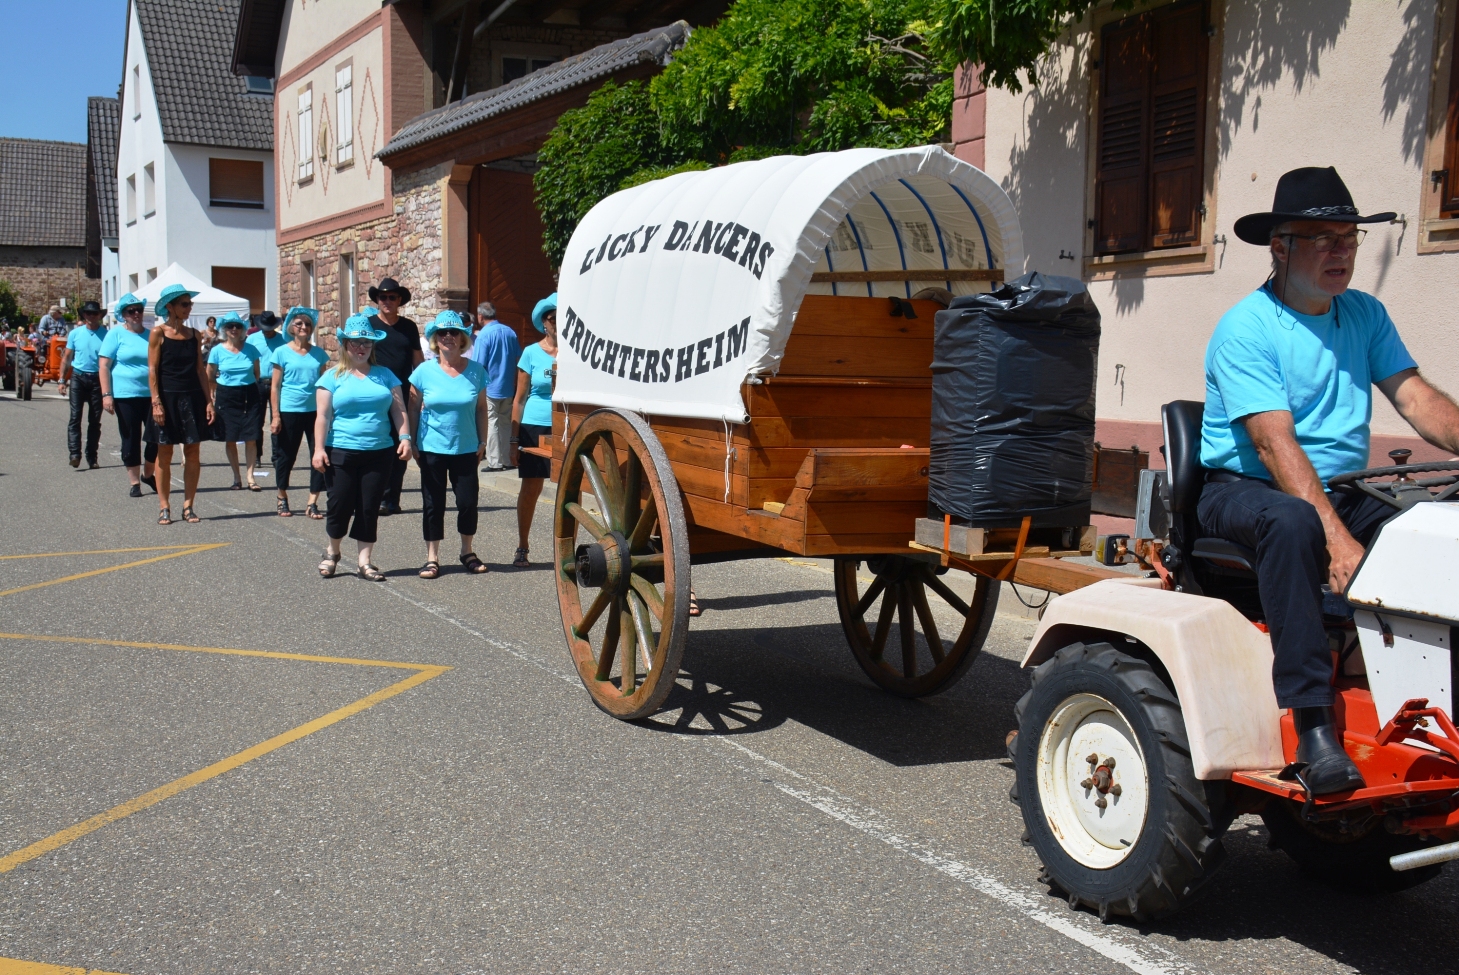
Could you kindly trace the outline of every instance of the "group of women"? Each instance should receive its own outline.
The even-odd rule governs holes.
[[[266,395],[272,411],[271,431],[280,441],[275,467],[278,515],[292,517],[288,492],[301,441],[307,442],[311,463],[307,517],[324,520],[328,542],[317,570],[325,579],[336,575],[346,535],[357,542],[360,578],[379,582],[386,577],[372,561],[381,504],[396,460],[415,457],[421,476],[425,561],[418,573],[423,580],[439,578],[449,486],[456,502],[461,566],[474,575],[488,570],[474,550],[479,492],[478,471],[486,447],[488,416],[485,369],[468,358],[474,332],[454,311],[442,311],[424,333],[433,355],[409,375],[407,401],[398,376],[376,363],[375,344],[385,337],[364,314],[353,315],[335,332],[340,343],[337,363],[313,343],[319,312],[298,306],[284,316],[288,341],[250,342],[245,319],[231,313],[218,322],[220,341],[205,353],[202,334],[188,325],[194,293],[174,284],[157,298],[157,322],[149,334],[143,327],[144,302],[128,293],[114,307],[120,326],[110,329],[100,353],[104,408],[117,417],[133,498],[145,483],[159,495],[159,525],[171,524],[171,467],[175,446],[183,448],[184,521],[196,523],[195,500],[200,472],[199,444],[212,439],[244,443],[248,489],[260,490],[253,477]],[[519,449],[547,444],[551,429],[551,397],[556,370],[556,295],[536,306],[531,319],[543,338],[521,354],[513,412],[512,459],[522,481],[518,505],[518,544],[512,564],[527,567],[530,528],[550,463],[545,457]],[[236,453],[230,453],[235,490],[243,487]],[[319,494],[328,490],[327,514],[319,512]]]

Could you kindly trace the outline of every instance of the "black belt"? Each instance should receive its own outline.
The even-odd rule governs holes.
[[[1206,482],[1223,483],[1232,483],[1240,481],[1258,481],[1265,484],[1272,483],[1267,479],[1244,475],[1221,469],[1205,469],[1204,478]]]

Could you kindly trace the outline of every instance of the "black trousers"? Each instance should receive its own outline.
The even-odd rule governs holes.
[[[309,492],[317,494],[325,489],[325,476],[311,466],[315,445],[314,430],[317,412],[288,412],[280,411],[281,433],[273,438],[278,447],[273,459],[276,487],[281,490],[287,490],[290,486],[291,473],[296,461],[302,438],[307,441],[308,457],[306,464],[310,469]]]
[[[70,457],[82,456],[81,423],[83,408],[88,410],[85,450],[85,457],[88,463],[97,463],[98,455],[103,397],[98,373],[73,371],[69,388],[70,414],[68,428],[68,444]]]
[[[1274,648],[1273,680],[1279,707],[1291,708],[1332,705],[1334,698],[1331,654],[1321,616],[1321,585],[1326,582],[1329,562],[1325,532],[1315,508],[1305,500],[1283,493],[1267,481],[1244,479],[1226,483],[1212,482],[1205,484],[1196,513],[1203,533],[1253,548],[1257,554],[1258,590]],[[1328,496],[1337,514],[1359,543],[1367,547],[1380,524],[1398,512],[1390,506],[1367,495],[1335,492]]]
[[[329,448],[328,455],[330,464],[327,477],[329,495],[325,529],[332,540],[348,536],[362,543],[374,543],[377,539],[378,509],[388,481],[395,453],[392,448],[364,451]]]
[[[140,466],[144,457],[149,464],[155,461],[158,451],[158,431],[152,416],[152,402],[150,397],[113,398],[121,444],[122,464],[127,467]]]
[[[403,482],[408,466],[408,461],[397,457],[394,458],[384,500],[399,507],[403,488]],[[404,401],[408,406],[410,399],[411,385],[402,381],[401,391]],[[398,432],[391,423],[392,444],[398,447],[399,442]]]
[[[423,504],[423,533],[425,542],[443,540],[448,477],[455,495],[457,510],[457,531],[464,536],[473,536],[477,532],[479,483],[476,464],[478,455],[474,452],[459,454],[446,454],[422,452],[419,459]]]
[[[259,436],[257,440],[259,456],[262,457],[264,427],[269,426],[272,410],[271,403],[272,381],[272,368],[267,370],[267,377],[259,380],[257,384],[263,406],[263,418],[260,424]],[[270,432],[269,439],[271,448],[270,465],[277,469],[280,463],[282,447],[279,436]]]

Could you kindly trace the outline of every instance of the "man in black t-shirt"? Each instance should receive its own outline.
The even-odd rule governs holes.
[[[400,315],[400,308],[411,301],[411,292],[391,277],[385,277],[379,285],[368,289],[369,298],[376,303],[378,314],[368,319],[373,327],[384,332],[386,337],[375,344],[376,362],[395,374],[402,384],[402,393],[408,405],[410,393],[409,377],[424,358],[420,343],[420,334],[416,322]],[[382,516],[401,512],[400,497],[408,462],[396,458],[379,512]]]

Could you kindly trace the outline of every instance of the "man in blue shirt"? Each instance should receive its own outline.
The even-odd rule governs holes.
[[[108,331],[101,326],[102,310],[96,301],[86,301],[79,311],[84,327],[74,328],[68,335],[60,369],[61,378],[60,391],[69,396],[70,410],[68,429],[69,463],[74,468],[78,468],[82,457],[81,422],[83,408],[89,409],[85,453],[89,469],[97,469],[103,394],[99,377],[98,354]],[[70,382],[65,381],[70,367]]]
[[[1274,272],[1266,283],[1223,315],[1208,346],[1205,360],[1206,392],[1201,457],[1207,480],[1196,512],[1203,533],[1255,549],[1259,594],[1274,646],[1274,683],[1279,706],[1293,709],[1306,785],[1317,795],[1363,787],[1362,776],[1344,750],[1334,725],[1331,655],[1321,616],[1321,584],[1343,593],[1379,525],[1394,509],[1366,495],[1325,492],[1326,482],[1335,475],[1368,467],[1372,385],[1376,385],[1424,440],[1444,450],[1459,454],[1459,407],[1422,378],[1382,304],[1370,295],[1349,289],[1363,223],[1388,222],[1394,213],[1361,216],[1335,169],[1311,167],[1285,173],[1278,182],[1272,212],[1244,215],[1233,228],[1240,240],[1270,248]]]
[[[500,471],[511,468],[510,449],[513,400],[516,392],[516,367],[522,351],[515,330],[495,318],[496,311],[492,302],[484,301],[476,308],[479,327],[468,357],[483,366],[487,375],[488,419],[488,439],[485,471]]]
[[[262,459],[262,441],[263,429],[271,428],[271,413],[272,369],[270,364],[273,351],[287,344],[289,339],[279,328],[281,320],[275,313],[267,310],[255,317],[260,329],[246,337],[245,344],[253,346],[259,353],[262,366],[258,383],[259,393],[265,406],[263,413],[264,419],[258,431],[258,459]],[[271,434],[271,456],[270,463],[273,470],[278,470],[280,447],[278,435]],[[257,471],[249,473],[256,475]]]

